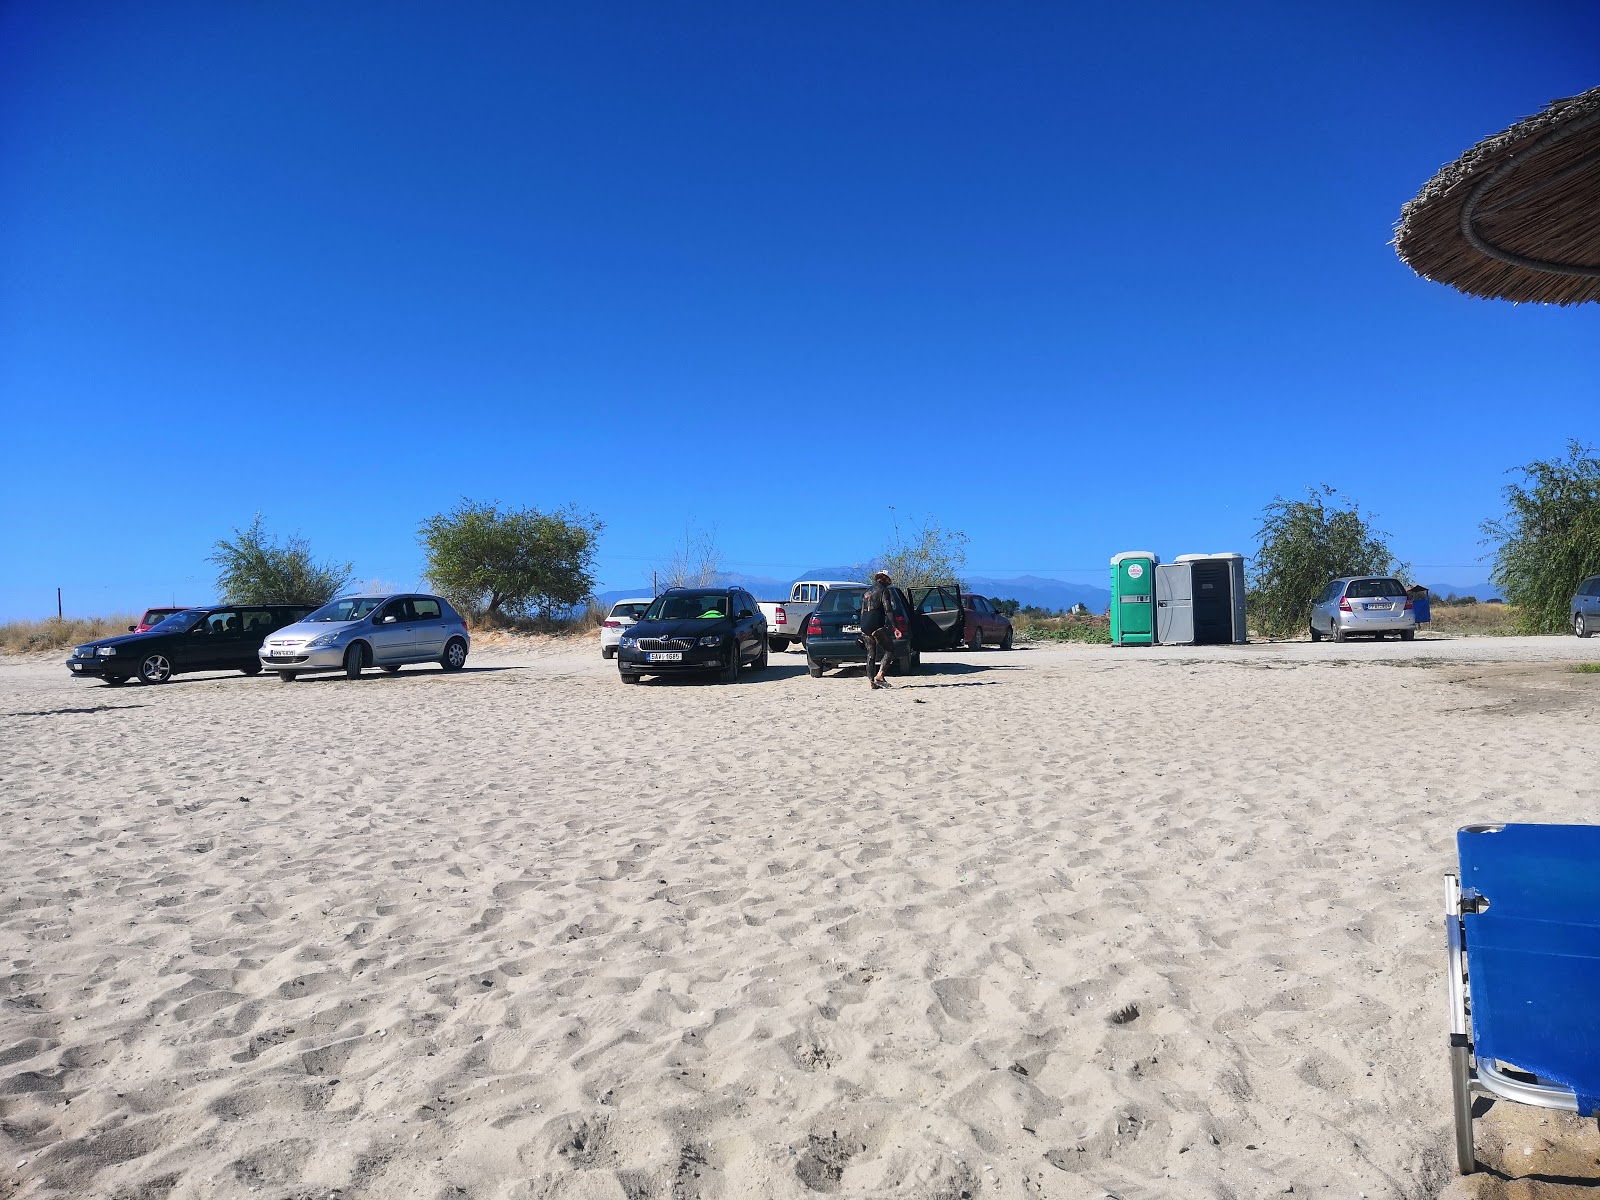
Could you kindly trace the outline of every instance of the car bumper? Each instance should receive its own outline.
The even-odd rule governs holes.
[[[66,661],[71,676],[82,678],[103,678],[107,673],[107,669],[116,662],[116,658],[97,657],[84,659],[70,658]],[[135,664],[130,663],[126,670],[130,674],[135,668]],[[120,675],[124,672],[114,672]]]
[[[619,648],[616,657],[619,670],[632,674],[665,674],[719,670],[727,666],[729,651],[726,647],[697,648],[681,652],[684,657],[679,661],[652,661],[648,659],[649,652],[623,648]]]
[[[812,661],[833,663],[850,662],[867,662],[867,654],[857,635],[811,635],[805,642],[806,653]],[[893,644],[893,656],[900,657],[910,652],[910,644],[903,639],[896,639]]]
[[[342,669],[345,649],[341,646],[313,649],[296,648],[296,653],[287,656],[271,654],[264,647],[257,655],[263,668],[269,670],[307,672]]]
[[[1347,633],[1371,633],[1413,630],[1417,627],[1414,616],[1410,611],[1399,614],[1381,614],[1372,616],[1341,614],[1338,620],[1338,628]]]

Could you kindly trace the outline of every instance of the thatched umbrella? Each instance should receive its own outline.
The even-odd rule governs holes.
[[[1574,97],[1551,102],[1546,109],[1477,144],[1459,159],[1443,167],[1403,209],[1394,243],[1401,258],[1419,274],[1476,296],[1567,305],[1600,300],[1600,90],[1600,86]]]

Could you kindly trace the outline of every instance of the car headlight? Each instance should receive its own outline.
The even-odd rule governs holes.
[[[701,646],[712,647],[720,645],[724,640],[722,635],[713,634],[701,637],[697,643]]]
[[[96,648],[95,653],[100,656],[113,656],[117,654],[117,648],[112,646],[102,646]]]
[[[636,648],[638,638],[632,636],[624,635],[620,639],[619,645],[626,648]]]
[[[326,648],[335,645],[339,637],[339,633],[329,633],[320,636],[314,639],[307,644],[306,648],[311,649]]]

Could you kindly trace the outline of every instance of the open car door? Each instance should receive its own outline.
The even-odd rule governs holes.
[[[919,652],[951,649],[960,644],[964,635],[964,614],[961,589],[957,583],[933,586],[912,588],[906,592],[908,608],[912,615],[913,646]]]

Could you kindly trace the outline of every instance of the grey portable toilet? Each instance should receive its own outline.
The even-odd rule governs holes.
[[[1193,644],[1244,644],[1247,640],[1245,607],[1246,593],[1243,555],[1227,553],[1181,555],[1174,562],[1189,565],[1192,575]]]
[[[1155,565],[1156,642],[1166,645],[1192,645],[1195,639],[1193,600],[1192,568],[1190,563],[1181,559],[1170,564]]]

